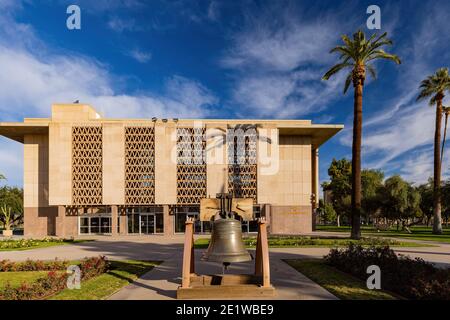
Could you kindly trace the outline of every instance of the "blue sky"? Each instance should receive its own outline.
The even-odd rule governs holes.
[[[0,121],[22,121],[24,117],[48,117],[52,102],[71,102],[78,99],[92,105],[107,117],[252,118],[278,118],[311,119],[316,123],[343,123],[347,128],[320,149],[320,181],[327,180],[327,169],[332,158],[351,157],[351,138],[353,101],[352,90],[343,96],[343,74],[327,82],[319,80],[324,73],[338,58],[327,52],[339,42],[341,34],[350,34],[360,28],[366,32],[367,5],[376,4],[381,7],[382,31],[387,31],[394,44],[389,50],[402,57],[403,64],[399,66],[389,62],[377,62],[378,80],[367,80],[364,95],[363,167],[381,168],[389,175],[398,173],[416,184],[425,181],[432,173],[434,110],[424,102],[415,102],[420,81],[441,66],[449,67],[450,58],[450,1],[283,1],[155,0],[151,1],[129,0],[66,1],[62,0],[0,0]],[[22,185],[23,146],[0,136],[0,171],[8,177],[7,184]],[[72,3],[81,7],[82,30],[71,31],[66,28],[66,9]],[[450,174],[450,152],[448,147],[443,172],[447,178]]]

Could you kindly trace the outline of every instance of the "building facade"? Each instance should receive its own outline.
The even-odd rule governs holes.
[[[236,198],[252,198],[254,205],[253,210],[254,218],[266,216],[271,234],[297,234],[313,231],[313,214],[318,198],[318,148],[341,129],[342,125],[318,125],[306,120],[264,120],[168,119],[104,119],[90,105],[76,104],[54,104],[52,108],[51,117],[43,119],[25,119],[21,123],[0,122],[0,134],[24,144],[24,236],[40,237],[54,235],[63,237],[98,234],[113,235],[148,234],[169,234],[184,233],[184,223],[187,217],[199,217],[200,200],[224,192],[232,193]],[[210,230],[210,222],[196,221],[195,232],[207,234]],[[256,231],[256,223],[243,221],[243,232]]]

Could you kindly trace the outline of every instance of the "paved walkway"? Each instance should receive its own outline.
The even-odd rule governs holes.
[[[73,260],[91,256],[105,255],[110,259],[136,259],[165,261],[135,282],[113,295],[110,299],[174,299],[177,287],[181,284],[181,275],[182,255],[184,236],[167,237],[161,236],[129,236],[120,238],[104,237],[99,237],[96,241],[20,251],[10,251],[0,252],[0,260],[7,259],[15,261],[22,261],[28,259],[51,260],[55,258]],[[329,248],[270,248],[271,270],[272,282],[277,290],[277,299],[336,299],[334,296],[283,262],[282,259],[309,258],[321,258],[329,252]],[[437,264],[442,267],[450,267],[450,244],[440,244],[435,247],[407,247],[394,249],[397,253],[418,257]],[[217,274],[223,272],[220,264],[199,261],[203,250],[196,250],[196,272],[200,274]],[[232,265],[228,273],[252,273],[253,262]],[[432,244],[437,244],[433,242],[426,242]]]
[[[181,277],[182,253],[176,253],[163,263],[136,281],[110,297],[113,300],[126,300],[130,299],[135,300],[149,299],[154,300],[171,299],[175,299],[177,287],[181,285]],[[280,260],[277,253],[271,253],[270,261],[272,278],[271,281],[276,290],[276,297],[273,299],[292,300],[333,300],[337,299],[336,297]],[[195,250],[196,266],[196,273],[201,274],[222,274],[222,264],[200,261],[201,254],[205,250]],[[254,261],[244,263],[232,264],[226,272],[229,274],[249,274],[253,273]],[[262,299],[259,297],[247,297],[247,299]]]

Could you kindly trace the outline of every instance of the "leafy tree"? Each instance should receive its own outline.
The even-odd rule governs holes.
[[[338,225],[340,225],[340,216],[351,216],[351,162],[344,158],[340,160],[333,159],[328,171],[330,178],[330,182],[323,183],[322,186],[325,190],[331,191],[332,204],[337,216]],[[368,222],[379,208],[377,189],[383,184],[384,174],[381,170],[364,169],[362,172],[362,210]]]
[[[6,177],[2,174],[0,172],[0,180],[6,180]]]
[[[333,223],[336,221],[337,217],[336,212],[333,207],[333,205],[329,203],[325,203],[321,198],[319,201],[319,213],[321,218],[324,223]]]
[[[380,195],[381,213],[386,217],[390,219],[395,220],[401,223],[403,229],[406,229],[409,233],[409,227],[421,221],[422,213],[420,206],[421,197],[419,191],[410,184],[402,179],[399,175],[394,175],[386,180],[383,187],[379,189],[380,191]],[[406,223],[412,219],[413,221],[411,224]],[[416,218],[420,218],[418,220],[414,220]]]
[[[421,200],[420,207],[424,216],[425,218],[426,216],[426,221],[427,227],[433,215],[433,180],[431,177],[428,182],[417,187],[418,190],[421,195]]]
[[[442,212],[446,222],[447,226],[449,225],[450,215],[450,180],[447,180],[442,189],[442,196],[443,194],[442,201],[442,205],[443,209]]]
[[[447,68],[439,68],[435,74],[429,76],[421,82],[420,88],[421,90],[417,100],[421,100],[430,97],[429,103],[430,107],[436,105],[435,135],[434,144],[434,180],[433,193],[434,191],[433,206],[434,210],[433,229],[433,234],[442,234],[441,209],[441,158],[440,154],[441,150],[441,130],[443,110],[443,101],[446,91],[450,91],[450,76]]]
[[[349,205],[350,201],[349,201],[351,193],[351,162],[344,158],[340,160],[333,159],[328,170],[328,174],[330,178],[330,182],[323,184],[324,190],[328,190],[331,191],[332,204],[337,216],[338,227],[340,224],[340,219],[341,215],[349,215],[351,207]]]
[[[346,69],[350,69],[345,82],[344,95],[352,82],[354,89],[354,108],[353,131],[352,156],[352,185],[351,202],[352,226],[351,237],[354,239],[360,239],[361,235],[360,225],[361,209],[361,151],[362,129],[362,111],[363,89],[366,76],[366,68],[375,79],[376,75],[375,69],[372,63],[376,60],[383,59],[390,60],[400,64],[400,59],[395,55],[387,53],[382,49],[383,46],[392,45],[392,41],[386,38],[387,33],[383,33],[380,37],[374,34],[367,40],[364,33],[360,30],[354,34],[352,39],[345,35],[342,36],[343,45],[333,48],[329,53],[338,53],[340,62],[327,71],[322,79],[327,80],[340,71]]]
[[[0,222],[4,225],[7,219],[7,214],[3,213],[5,212],[7,213],[11,212],[11,224],[16,225],[23,223],[23,190],[15,187],[4,186],[0,188],[0,205],[3,214],[0,214]]]
[[[379,208],[379,190],[383,185],[384,174],[381,170],[365,169],[361,173],[362,189],[362,210],[366,218],[366,221],[370,221],[375,214]]]

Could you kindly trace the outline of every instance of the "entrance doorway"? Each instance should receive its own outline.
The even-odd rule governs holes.
[[[141,234],[145,235],[160,234],[164,232],[163,209],[161,206],[156,206],[152,207],[131,207],[127,208],[128,234]]]
[[[187,218],[190,218],[194,219],[194,232],[198,234],[211,233],[211,223],[208,221],[200,221],[199,216],[199,206],[187,206],[185,207],[180,207],[176,208],[175,217],[175,233],[184,233],[185,229],[185,223]]]
[[[154,234],[156,233],[155,226],[155,222],[156,218],[154,214],[141,214],[140,217],[140,233],[143,234]]]

